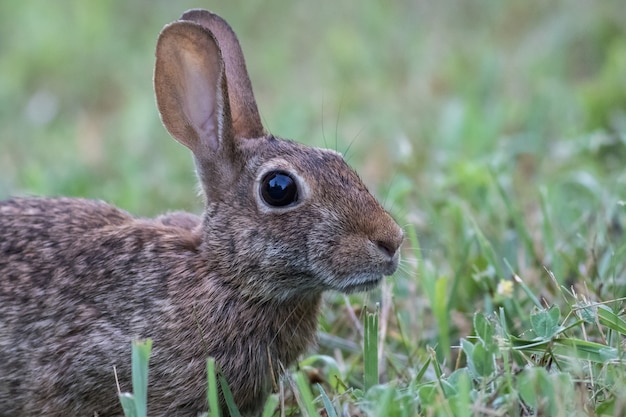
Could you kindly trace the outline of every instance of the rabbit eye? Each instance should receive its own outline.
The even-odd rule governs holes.
[[[261,195],[263,199],[268,205],[276,207],[283,207],[291,204],[297,201],[298,197],[298,192],[296,183],[290,175],[282,171],[271,171],[264,176],[261,182]]]

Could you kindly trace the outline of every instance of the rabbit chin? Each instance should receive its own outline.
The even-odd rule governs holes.
[[[368,273],[363,273],[344,280],[343,282],[334,285],[334,289],[341,292],[349,294],[349,293],[364,292],[369,291],[377,287],[382,281],[384,277],[384,274]]]

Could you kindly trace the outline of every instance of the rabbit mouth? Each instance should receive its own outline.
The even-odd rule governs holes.
[[[352,278],[350,278],[347,282],[343,283],[339,286],[338,290],[345,293],[349,293],[364,292],[369,291],[375,288],[380,284],[383,279],[383,274],[370,274],[366,275],[362,275]]]

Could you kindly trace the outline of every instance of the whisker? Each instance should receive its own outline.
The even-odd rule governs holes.
[[[351,304],[347,295],[343,294],[343,296],[345,304],[348,308],[348,313],[355,326],[360,337],[362,339],[364,338],[364,334],[363,327],[362,327],[360,319],[354,314],[354,310]]]
[[[392,175],[390,180],[387,182],[386,187],[385,185],[386,190],[384,194],[383,203],[382,201],[383,206],[387,207],[387,203],[393,184],[396,179],[397,175],[397,171],[394,169],[393,175]],[[390,208],[388,208],[389,211],[393,211],[391,206]]]
[[[272,133],[273,129],[271,128],[269,123],[267,119],[265,117],[263,112],[259,110],[259,117],[261,118],[263,126],[264,126],[268,133],[268,134],[273,135]]]
[[[273,344],[276,338],[290,318],[294,313],[298,306],[296,302],[294,306],[291,310],[287,316],[274,335],[269,344],[269,346]],[[301,316],[297,322],[295,326],[294,330],[298,328],[304,316]]]
[[[350,158],[348,155],[350,150],[352,146],[356,141],[356,140],[364,130],[366,128],[361,128],[358,133],[354,136],[348,145],[343,154],[344,155],[344,159],[349,162]]]
[[[328,146],[325,133],[324,116],[325,116],[324,109],[324,103],[325,99],[324,97],[324,93],[322,93],[321,115],[321,122],[322,134],[324,146],[324,148],[328,148]]]
[[[335,151],[338,151],[338,127],[342,108],[344,100],[345,94],[346,93],[342,93],[341,96],[335,124]]]

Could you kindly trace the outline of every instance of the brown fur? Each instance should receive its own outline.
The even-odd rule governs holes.
[[[0,416],[121,416],[113,370],[115,365],[122,390],[130,391],[130,342],[140,338],[153,338],[153,354],[150,361],[149,416],[193,416],[207,410],[205,362],[212,355],[224,373],[243,415],[257,415],[282,366],[289,366],[314,342],[321,294],[328,289],[349,292],[369,289],[396,269],[403,232],[376,201],[339,154],[276,138],[263,132],[238,41],[224,20],[208,12],[195,10],[165,28],[159,38],[155,76],[157,99],[164,124],[173,136],[192,150],[207,200],[203,217],[177,211],[152,219],[136,218],[103,202],[71,198],[43,198],[13,199],[0,203]],[[259,196],[259,176],[275,168],[292,174],[300,188],[298,202],[285,208],[268,207]]]

